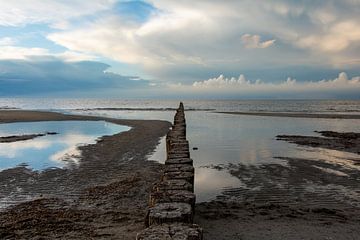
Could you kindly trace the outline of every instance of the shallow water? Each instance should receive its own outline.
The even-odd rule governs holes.
[[[360,161],[359,155],[346,152],[307,147],[300,147],[294,144],[275,140],[278,134],[318,135],[314,130],[323,131],[328,130],[342,132],[360,132],[360,120],[271,117],[219,114],[208,111],[186,111],[187,131],[191,149],[197,147],[197,151],[190,150],[196,168],[195,187],[198,202],[214,199],[224,190],[241,188],[245,185],[240,179],[233,176],[226,170],[221,171],[211,168],[211,165],[245,164],[251,166],[257,166],[274,163],[286,166],[287,162],[277,157],[287,157],[311,159],[345,167],[351,169],[358,169],[358,165],[349,160]],[[0,99],[0,106],[4,106],[25,108],[52,109],[60,112],[131,119],[159,119],[173,121],[174,111],[136,111],[136,108],[174,108],[178,107],[178,101],[137,101],[88,99],[84,100],[68,99],[57,99],[51,101],[14,99],[8,100]],[[283,101],[279,100],[261,101],[207,101],[184,101],[185,108],[204,109],[215,109],[219,111],[247,111],[333,113],[337,114],[342,112],[360,114],[360,101],[340,101],[336,100],[308,101],[299,100]],[[153,155],[149,156],[149,160],[165,161],[165,145],[163,139]],[[95,108],[135,108],[132,110],[80,110]],[[326,172],[345,175],[341,172],[335,172],[326,168],[318,168]]]
[[[129,130],[129,127],[114,124],[103,121],[48,121],[46,122],[28,122],[0,124],[0,137],[13,135],[36,134],[50,132],[56,132],[56,135],[48,135],[28,140],[8,143],[0,143],[0,171],[22,165],[26,166],[34,170],[42,170],[54,167],[69,167],[76,166],[81,153],[77,146],[96,143],[97,138],[106,135],[110,135]]]
[[[186,115],[187,127],[187,137],[190,142],[191,154],[196,168],[195,189],[198,202],[207,201],[215,198],[225,189],[243,187],[243,182],[226,172],[208,168],[212,165],[227,164],[239,164],[256,165],[273,163],[285,165],[287,162],[276,157],[287,157],[315,159],[357,169],[357,166],[347,159],[360,160],[360,156],[356,154],[316,148],[300,147],[294,144],[276,140],[276,135],[282,134],[319,135],[314,130],[351,131],[360,132],[360,120],[336,119],[325,119],[269,117],[237,115],[232,115],[207,112],[197,112],[187,111]],[[121,118],[146,119],[160,119],[172,121],[174,112],[152,111],[94,111],[90,114]],[[149,159],[165,162],[165,144],[163,139],[155,152]],[[196,151],[191,149],[197,147]]]

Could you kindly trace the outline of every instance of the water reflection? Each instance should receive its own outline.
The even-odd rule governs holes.
[[[219,171],[214,169],[206,168],[196,168],[195,185],[196,202],[203,202],[215,199],[216,196],[220,195],[224,188],[236,188],[245,186],[238,178],[231,176],[228,172],[224,171]]]
[[[20,165],[25,165],[35,170],[40,170],[52,167],[69,167],[77,164],[81,153],[78,147],[82,145],[95,143],[98,138],[105,135],[112,135],[120,132],[129,130],[129,127],[123,126],[102,121],[50,121],[46,122],[13,123],[5,124],[0,124],[0,136],[20,135],[29,134],[35,134],[47,132],[57,132],[57,135],[47,135],[42,137],[38,137],[30,140],[7,143],[0,143],[0,170],[11,168]]]
[[[339,151],[315,148],[299,147],[294,144],[276,140],[276,136],[280,134],[297,135],[318,135],[313,131],[318,130],[324,131],[328,130],[342,132],[360,132],[360,120],[338,119],[285,118],[256,116],[230,115],[207,112],[187,111],[186,115],[187,127],[187,137],[190,143],[190,148],[199,147],[197,151],[190,150],[196,169],[196,183],[195,190],[199,200],[204,201],[212,199],[224,189],[232,185],[238,187],[241,182],[225,171],[219,171],[201,167],[210,165],[233,164],[259,165],[272,163],[286,165],[285,161],[276,157],[289,157],[313,159],[346,166],[355,169],[359,167],[355,163],[360,161],[358,155]],[[142,119],[159,119],[172,121],[174,112],[144,111],[93,111],[92,114],[96,115],[121,118]],[[165,154],[165,147],[159,146],[152,160],[161,159]],[[73,113],[81,114],[81,110]]]
[[[151,161],[156,161],[161,163],[165,163],[166,157],[166,137],[162,137],[158,145],[154,151],[151,155],[149,155],[147,159]]]

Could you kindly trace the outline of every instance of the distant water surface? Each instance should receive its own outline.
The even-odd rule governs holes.
[[[249,111],[256,112],[260,111],[273,112],[296,112],[319,113],[349,113],[360,114],[360,100],[183,100],[187,109],[213,109],[216,111]],[[55,110],[105,108],[134,108],[134,110],[139,108],[144,109],[157,109],[176,108],[178,104],[179,100],[128,100],[106,99],[38,99],[28,98],[24,99],[20,98],[0,98],[0,108],[42,109],[44,110],[57,109]]]

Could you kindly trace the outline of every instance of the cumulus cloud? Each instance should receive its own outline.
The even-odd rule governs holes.
[[[255,35],[245,34],[241,37],[243,43],[246,48],[267,48],[271,46],[275,43],[276,40],[270,40],[261,42],[261,38],[259,35]]]
[[[360,90],[360,76],[349,78],[345,72],[341,72],[335,79],[326,79],[318,81],[314,81],[298,82],[296,79],[289,77],[284,81],[278,83],[266,82],[259,80],[249,81],[244,75],[240,75],[237,79],[236,77],[228,78],[223,75],[213,78],[207,80],[194,82],[192,85],[171,85],[169,89],[180,89],[184,92],[190,92],[201,95],[206,94],[210,94],[213,96],[247,96],[250,94],[257,96],[270,96],[274,97],[289,96],[295,97],[304,96],[311,96],[315,98],[322,96],[325,96],[320,94],[330,94],[326,96],[338,96],[337,94],[349,93],[354,97]]]

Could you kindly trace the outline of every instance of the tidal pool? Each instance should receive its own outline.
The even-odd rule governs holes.
[[[328,130],[340,132],[359,132],[360,120],[343,119],[287,118],[254,116],[232,115],[199,111],[187,111],[186,115],[187,129],[187,138],[190,144],[191,157],[194,161],[194,165],[196,169],[195,182],[195,191],[198,202],[213,200],[226,189],[251,188],[245,185],[243,181],[229,173],[228,166],[232,164],[258,167],[264,164],[275,164],[287,167],[287,161],[277,157],[300,158],[319,161],[346,168],[359,169],[355,163],[360,161],[359,155],[340,151],[307,147],[276,140],[276,136],[280,134],[316,136],[315,130]],[[163,112],[155,111],[94,111],[90,113],[95,115],[119,118],[144,119],[160,119],[172,121],[174,113],[170,111]],[[165,142],[163,138],[154,152],[148,159],[164,163],[166,158]],[[332,170],[323,168],[324,173]],[[195,146],[199,150],[192,150]],[[336,174],[345,174],[341,171]]]
[[[101,121],[45,121],[43,122],[25,122],[0,124],[0,137],[19,135],[36,134],[40,134],[50,132],[56,132],[56,135],[47,135],[28,140],[5,143],[0,143],[0,171],[21,165],[36,170],[42,170],[50,168],[63,168],[72,167],[78,165],[81,152],[78,148],[79,146],[96,143],[96,140],[105,135],[111,135],[130,130],[129,127]]]

